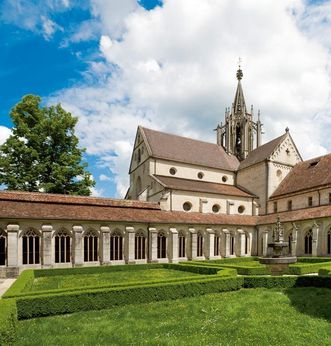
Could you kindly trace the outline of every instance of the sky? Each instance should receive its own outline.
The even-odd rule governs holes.
[[[96,182],[92,195],[108,197],[123,197],[128,187],[128,172],[133,142],[138,125],[208,141],[216,142],[214,129],[224,118],[224,109],[233,102],[237,81],[235,76],[240,56],[244,76],[242,82],[247,106],[253,104],[255,115],[260,108],[265,142],[282,134],[287,126],[304,160],[331,152],[331,1],[283,0],[49,0],[0,0],[0,145],[9,136],[11,127],[10,110],[25,94],[39,94],[47,105],[59,103],[79,119],[76,130],[82,147],[86,148],[85,159]]]

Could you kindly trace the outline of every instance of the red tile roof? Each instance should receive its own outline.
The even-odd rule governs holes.
[[[331,185],[331,154],[327,154],[327,155],[315,158],[299,163],[291,170],[278,187],[270,197],[271,199],[298,192],[314,188],[315,189],[322,186]]]
[[[255,196],[232,185],[215,183],[202,181],[192,180],[165,176],[155,175],[156,180],[160,183],[165,187],[177,190],[190,191],[202,192],[221,195],[235,196],[246,197],[255,197]]]
[[[141,127],[144,136],[151,151],[151,156],[157,158],[192,164],[202,166],[233,171],[237,169],[239,165],[238,159],[232,155],[228,155],[222,147],[215,144],[193,139],[171,134],[161,132]]]

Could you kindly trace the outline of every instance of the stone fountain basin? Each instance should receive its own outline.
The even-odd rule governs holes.
[[[294,257],[271,257],[259,258],[259,262],[262,264],[287,264],[296,263],[297,261],[297,257],[293,256]]]

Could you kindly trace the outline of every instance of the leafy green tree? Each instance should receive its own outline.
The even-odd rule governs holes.
[[[78,147],[79,142],[75,134],[75,127],[77,119],[63,109],[60,104],[48,107],[41,107],[41,97],[33,95],[27,95],[13,108],[10,114],[14,125],[11,135],[4,144],[0,146],[0,184],[4,184],[9,190],[34,191],[41,191],[51,193],[82,195],[91,195],[90,188],[95,185],[90,173],[86,169],[88,163],[82,162],[82,156],[85,150]]]

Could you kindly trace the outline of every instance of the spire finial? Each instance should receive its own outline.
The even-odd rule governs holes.
[[[289,131],[289,127],[286,127],[285,132],[288,133]]]
[[[243,75],[241,68],[241,64],[242,60],[239,56],[238,63],[238,68],[236,76],[237,76],[238,81],[240,81],[242,79]]]

